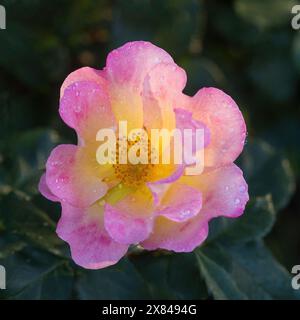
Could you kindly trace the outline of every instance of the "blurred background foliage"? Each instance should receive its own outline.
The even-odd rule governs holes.
[[[7,299],[136,299],[144,298],[209,299],[300,299],[300,292],[292,289],[290,283],[292,266],[300,263],[300,191],[299,187],[300,163],[300,110],[299,106],[300,54],[300,32],[291,28],[291,7],[297,2],[293,0],[202,0],[51,0],[1,0],[7,11],[7,29],[0,32],[0,262],[7,270],[7,290],[0,290],[0,297]],[[63,124],[58,114],[58,97],[60,85],[68,73],[82,66],[104,67],[107,52],[131,40],[149,40],[168,51],[187,72],[188,82],[185,92],[192,95],[202,86],[215,86],[230,94],[238,103],[246,119],[249,131],[245,150],[237,162],[243,168],[250,188],[251,200],[242,218],[233,220],[219,218],[210,223],[210,236],[204,245],[189,254],[174,254],[161,251],[144,253],[134,248],[118,265],[103,270],[91,271],[80,268],[71,261],[68,246],[55,235],[55,226],[60,214],[60,206],[44,199],[37,191],[37,184],[50,150],[59,143],[76,142],[74,133]]]

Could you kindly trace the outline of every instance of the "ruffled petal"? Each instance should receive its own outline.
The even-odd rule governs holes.
[[[191,219],[187,221],[179,223],[168,219],[160,215],[155,221],[153,232],[150,237],[140,244],[146,249],[149,250],[154,250],[159,248],[168,250],[172,250],[176,252],[191,252],[198,246],[207,238],[208,232],[208,225],[206,221],[203,221],[197,217]]]
[[[152,230],[153,222],[153,214],[154,206],[151,191],[145,188],[140,188],[131,194],[114,204],[107,203],[105,206],[105,211],[104,215],[105,227],[107,231],[114,240],[120,243],[129,244],[135,244],[146,239]]]
[[[192,187],[177,182],[172,184],[164,191],[162,196],[158,195],[155,196],[161,198],[158,207],[155,214],[164,216],[169,219],[176,222],[182,222],[190,219],[196,216],[200,212],[202,205],[202,196],[200,191]]]
[[[64,94],[65,89],[74,83],[77,82],[85,81],[94,82],[102,88],[106,90],[107,86],[107,82],[104,77],[103,75],[103,71],[101,70],[97,70],[90,67],[83,67],[69,74],[68,76],[63,83],[61,87],[60,93],[60,97],[62,98]]]
[[[174,129],[176,124],[174,111],[173,108],[180,95],[182,95],[182,91],[186,84],[186,75],[185,71],[174,63],[162,63],[158,64],[150,70],[145,79],[143,86],[143,94],[144,126],[149,129],[154,128],[162,128],[170,130],[170,131]]]
[[[100,178],[96,176],[97,172],[94,162],[89,158],[84,148],[81,148],[74,145],[58,145],[51,153],[47,161],[46,168],[46,182],[51,192],[57,197],[76,207],[86,207],[105,195],[108,188],[106,183],[102,182]]]
[[[81,138],[82,136],[85,141],[96,141],[96,136],[98,131],[103,128],[113,128],[115,125],[115,119],[111,110],[109,98],[105,90],[95,82],[89,81],[82,81],[78,82],[75,82],[70,85],[64,90],[64,94],[60,101],[60,106],[59,110],[61,117],[67,125],[76,130],[76,131]]]
[[[249,199],[247,182],[245,182],[242,171],[234,164],[209,171],[198,176],[186,176],[182,178],[182,182],[194,187],[201,191],[203,196],[203,206],[200,214],[208,219],[219,216],[233,217],[237,217],[242,214]]]
[[[194,164],[196,161],[195,157],[197,152],[198,151],[208,146],[210,139],[210,135],[209,130],[204,123],[197,120],[192,117],[192,112],[182,109],[178,108],[173,111],[175,111],[176,119],[176,128],[181,130],[182,135],[182,139],[183,151],[184,155],[183,159],[186,165]],[[201,141],[199,141],[197,146],[197,130],[202,130],[203,134],[200,135]]]
[[[127,245],[117,243],[112,239],[110,237],[106,231],[103,224],[103,207],[96,204],[88,208],[75,208],[63,202],[62,205],[62,215],[57,226],[57,233],[60,238],[69,243],[73,260],[79,265],[85,268],[92,269],[100,269],[117,263],[126,253],[128,249]]]
[[[155,220],[153,231],[150,237],[141,244],[146,249],[153,250],[159,248],[181,252],[187,252],[191,251],[205,240],[208,234],[208,222],[213,218],[219,216],[223,216],[235,218],[239,216],[244,212],[245,206],[249,198],[247,185],[243,177],[242,171],[235,165],[233,164],[229,166],[207,171],[199,176],[183,176],[178,182],[189,185],[198,190],[202,193],[202,208],[198,214],[193,218],[181,223],[173,221],[168,218],[160,216]]]
[[[129,42],[117,49],[116,49],[109,53],[106,63],[106,68],[107,78],[114,84],[123,86],[127,86],[132,88],[137,87],[140,89],[148,72],[156,65],[163,62],[168,63],[174,62],[171,56],[165,51],[149,42],[141,41],[136,41],[134,42]]]
[[[232,163],[238,156],[241,152],[243,148],[246,136],[246,127],[244,119],[238,107],[232,98],[219,89],[213,88],[203,88],[187,103],[185,107],[192,112],[194,118],[202,122],[208,127],[210,134],[210,143],[205,149],[205,153],[204,157],[205,161],[205,166],[212,167],[216,167],[226,165]]]
[[[47,199],[51,201],[58,202],[59,200],[59,198],[54,195],[50,190],[46,182],[46,174],[43,174],[41,177],[39,182],[38,189],[43,196]]]
[[[185,167],[184,165],[177,165],[171,164],[169,165],[160,163],[160,164],[155,165],[155,170],[154,168],[153,173],[149,179],[149,183],[154,184],[162,184],[175,182],[177,180],[183,175]]]
[[[112,101],[112,107],[115,115],[118,120],[127,120],[129,130],[135,128],[143,128],[143,104],[141,94],[144,80],[149,71],[156,65],[163,62],[170,63],[174,62],[169,54],[160,48],[148,42],[140,41],[135,42],[130,42],[115,50],[110,53],[107,58],[105,71],[109,86],[110,94]]]

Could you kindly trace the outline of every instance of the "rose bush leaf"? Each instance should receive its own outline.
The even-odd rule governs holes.
[[[199,263],[199,267],[205,279],[207,285],[212,295],[216,299],[260,299],[264,300],[275,299],[300,299],[299,292],[292,289],[291,282],[291,277],[287,271],[277,262],[261,241],[251,242],[241,246],[226,246],[219,244],[212,244],[197,250],[195,253]]]

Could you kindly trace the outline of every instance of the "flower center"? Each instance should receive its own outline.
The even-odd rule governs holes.
[[[151,175],[154,164],[151,164],[151,145],[150,140],[148,140],[147,153],[147,160],[148,160],[146,164],[141,163],[135,164],[130,163],[128,160],[126,164],[119,163],[120,147],[117,141],[116,156],[116,164],[113,165],[115,172],[116,177],[121,180],[124,185],[131,186],[139,186],[143,184],[148,181]],[[137,143],[140,141],[139,136],[133,141],[127,140],[127,146],[126,155],[128,154],[128,150]],[[138,149],[136,156],[139,157],[140,153]]]

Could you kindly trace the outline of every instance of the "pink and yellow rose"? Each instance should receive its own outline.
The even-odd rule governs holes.
[[[78,138],[78,145],[59,145],[52,151],[46,164],[46,172],[41,178],[39,186],[40,191],[47,199],[61,203],[62,214],[57,227],[58,236],[69,243],[74,261],[82,267],[93,269],[103,268],[116,263],[125,255],[130,245],[137,244],[146,249],[153,250],[160,248],[180,252],[190,252],[202,243],[208,235],[208,223],[212,218],[220,216],[237,217],[241,215],[249,198],[248,189],[241,170],[233,163],[242,151],[246,135],[246,127],[242,114],[233,99],[222,91],[215,88],[201,88],[193,98],[182,93],[186,83],[186,72],[176,65],[169,53],[148,42],[139,41],[129,43],[111,52],[107,57],[106,66],[103,70],[96,70],[88,67],[82,68],[70,74],[62,84],[59,112],[64,122],[76,131]],[[170,130],[177,128],[204,129],[205,134],[204,155],[204,170],[201,175],[191,176],[184,175],[184,165],[168,164],[110,164],[100,165],[95,158],[99,143],[96,139],[97,131],[102,128],[116,128],[119,120],[127,120],[129,130],[133,128],[166,128]]]

